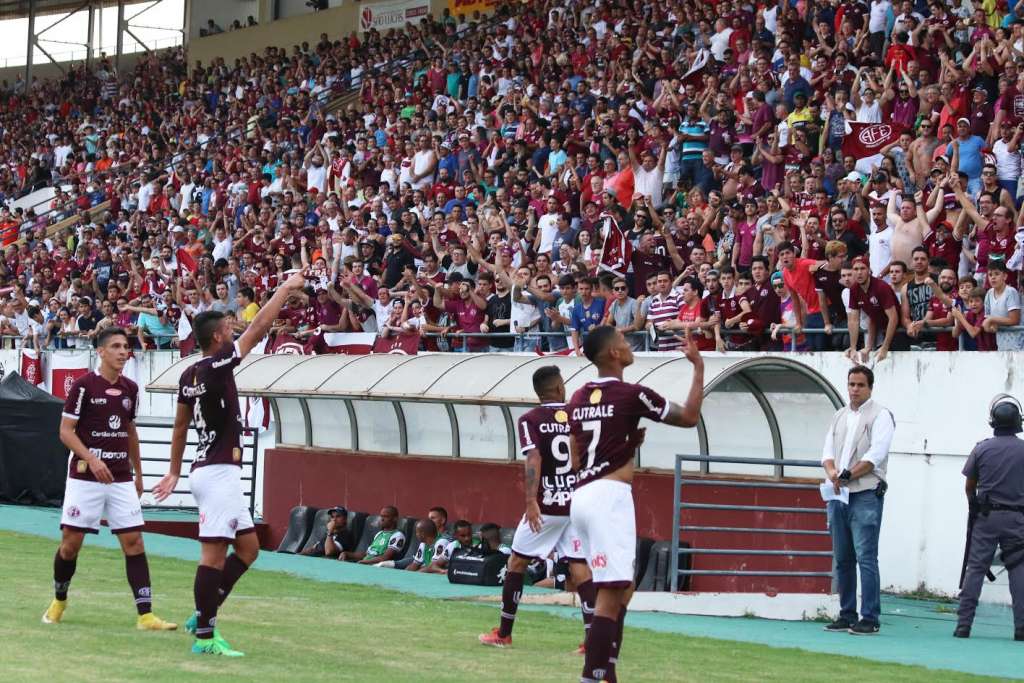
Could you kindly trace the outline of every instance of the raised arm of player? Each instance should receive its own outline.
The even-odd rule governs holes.
[[[693,373],[690,388],[685,403],[681,405],[670,401],[668,411],[662,422],[674,426],[688,428],[694,427],[699,421],[703,399],[704,381],[704,366],[702,357],[693,338],[690,330],[686,328],[684,351],[686,357],[691,363],[693,367]]]
[[[193,409],[191,405],[178,402],[173,428],[170,458],[169,471],[153,489],[154,498],[157,502],[164,500],[172,494],[179,480],[184,450],[186,445],[188,431],[193,415]]]
[[[69,417],[65,415],[62,419],[59,430],[59,436],[62,443],[81,459],[87,463],[90,470],[99,482],[106,484],[113,483],[113,476],[106,465],[101,459],[93,454],[84,444],[75,431],[78,419]]]
[[[263,306],[237,341],[239,357],[243,358],[266,336],[287,300],[294,292],[302,290],[305,285],[305,276],[307,271],[304,269],[291,275],[283,285],[279,286],[267,304]]]

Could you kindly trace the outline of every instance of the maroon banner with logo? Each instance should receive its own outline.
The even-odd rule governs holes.
[[[863,123],[850,123],[851,132],[844,136],[842,144],[842,153],[860,159],[879,154],[884,147],[896,141],[905,129],[902,125],[894,123],[867,124]]]
[[[25,380],[31,384],[44,387],[45,383],[41,359],[40,355],[33,349],[23,349],[21,353],[20,370],[20,374]]]
[[[391,353],[411,355],[417,354],[421,336],[417,333],[411,333],[409,334],[403,334],[387,337],[378,337],[374,344],[372,353]]]

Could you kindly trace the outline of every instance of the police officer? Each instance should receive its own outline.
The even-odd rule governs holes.
[[[1022,429],[1021,405],[1015,398],[1000,393],[990,405],[990,423],[995,436],[976,444],[963,469],[970,512],[975,517],[967,555],[966,573],[959,599],[958,623],[953,636],[961,638],[969,637],[984,578],[992,563],[997,547],[1001,550],[1003,563],[1007,570],[1013,606],[1015,640],[1024,642],[1024,441],[1016,436]]]

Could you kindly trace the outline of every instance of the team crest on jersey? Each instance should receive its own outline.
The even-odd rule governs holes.
[[[122,391],[118,389],[114,388],[107,388],[104,393],[109,396],[114,396],[114,397],[122,395]]]
[[[605,568],[607,565],[607,560],[606,555],[602,553],[599,553],[593,557],[591,561],[591,566],[594,568]]]
[[[121,424],[121,418],[117,415],[111,415],[108,421],[109,428],[112,430],[116,430],[120,428]]]
[[[568,421],[568,415],[566,411],[562,410],[557,410],[554,415],[554,418],[556,422],[564,424]]]
[[[67,514],[69,518],[75,518],[79,517],[80,513],[80,509],[76,506],[72,505],[67,509]]]
[[[130,412],[132,407],[132,402],[130,398],[126,397],[122,399],[122,404],[125,410]]]
[[[597,404],[601,402],[602,396],[602,390],[598,388],[592,391],[589,398],[591,404]]]
[[[237,519],[233,518],[229,520],[228,525],[231,530],[235,530],[236,529],[238,524]]]
[[[67,375],[64,380],[63,384],[63,388],[65,395],[70,395],[73,385],[74,379],[71,375]]]

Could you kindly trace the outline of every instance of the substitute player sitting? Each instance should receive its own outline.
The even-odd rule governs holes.
[[[632,595],[636,544],[636,522],[631,484],[633,477],[638,422],[642,418],[678,427],[694,427],[699,419],[703,395],[703,362],[690,331],[686,330],[684,353],[694,368],[686,403],[682,406],[668,401],[648,387],[623,382],[623,369],[633,363],[633,351],[621,332],[610,326],[600,326],[590,330],[583,344],[584,354],[597,368],[599,376],[575,392],[568,406],[572,436],[572,456],[577,478],[572,500],[570,519],[580,537],[597,592],[595,615],[588,635],[582,681],[616,681],[615,666],[621,646],[626,608]]]
[[[186,621],[186,629],[196,634],[192,653],[239,657],[244,654],[231,648],[216,629],[216,614],[237,581],[256,559],[259,548],[254,526],[241,486],[241,443],[242,425],[233,370],[267,333],[287,300],[305,285],[305,275],[301,270],[282,283],[235,343],[230,322],[223,313],[212,311],[200,313],[193,321],[194,334],[203,357],[183,372],[179,381],[178,401],[172,439],[169,471],[153,489],[156,500],[165,500],[174,490],[178,482],[190,422],[194,423],[198,442],[190,473],[190,487],[199,509],[199,539],[201,543],[201,556],[194,583],[196,612]],[[234,553],[227,555],[228,544],[233,544]]]
[[[518,419],[517,430],[521,452],[526,457],[525,478],[526,511],[515,532],[503,587],[500,625],[488,633],[479,635],[479,641],[486,646],[503,647],[511,645],[511,634],[524,583],[524,575],[530,562],[547,558],[552,551],[569,561],[569,570],[579,596],[585,631],[589,629],[594,607],[594,588],[578,536],[570,522],[569,508],[575,477],[571,470],[569,415],[565,403],[565,386],[557,366],[544,366],[533,373],[533,387],[542,405],[532,409]]]
[[[43,623],[60,623],[66,608],[69,585],[75,572],[77,558],[86,533],[98,533],[101,519],[106,519],[113,533],[117,536],[125,556],[126,572],[138,613],[137,628],[141,630],[174,630],[177,625],[164,621],[152,613],[152,596],[148,565],[141,533],[144,524],[139,499],[143,492],[139,440],[135,424],[138,399],[138,385],[121,374],[131,352],[128,334],[119,327],[107,327],[98,334],[96,343],[100,364],[98,371],[87,373],[73,383],[64,407],[60,428],[60,439],[71,451],[61,522],[62,540],[54,559],[54,578],[55,596],[42,618]]]

